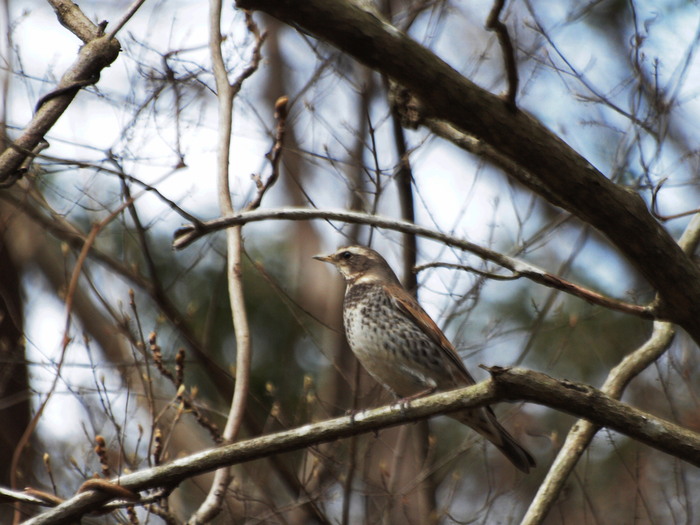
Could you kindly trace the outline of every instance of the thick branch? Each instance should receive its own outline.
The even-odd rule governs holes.
[[[495,402],[494,381],[486,381],[463,390],[436,395],[413,401],[409,407],[396,404],[318,423],[306,425],[302,427],[200,452],[165,465],[126,475],[114,481],[131,490],[139,491],[162,486],[174,486],[190,477],[230,465],[305,448],[310,446],[429,417],[436,414],[489,404]],[[54,525],[71,522],[86,513],[96,509],[109,500],[109,495],[92,491],[79,494],[61,505],[27,521],[24,525]]]
[[[580,458],[585,452],[600,426],[585,420],[581,420],[573,425],[546,476],[540,485],[520,525],[538,525],[543,522],[551,510]],[[652,335],[647,342],[634,352],[625,357],[609,374],[601,391],[618,400],[629,381],[667,350],[676,335],[672,324],[657,321]]]
[[[495,367],[489,370],[493,378],[466,388],[414,400],[408,405],[392,405],[248,440],[197,453],[165,465],[122,476],[113,482],[133,491],[139,491],[159,487],[172,487],[193,476],[222,467],[299,449],[440,414],[491,404],[499,400],[526,400],[558,409],[608,427],[700,467],[700,436],[675,424],[655,417],[607,396],[600,391],[584,384],[556,380],[544,374],[526,370]],[[71,522],[86,513],[95,510],[111,498],[108,494],[93,491],[80,494],[60,505],[26,522],[25,525],[52,525]]]
[[[389,24],[347,0],[237,0],[238,7],[261,10],[317,36],[406,87],[421,100],[428,116],[442,119],[485,142],[539,179],[538,185],[525,178],[519,181],[544,196],[555,195],[557,204],[604,233],[658,292],[670,318],[682,325],[696,341],[700,341],[700,268],[684,255],[671,237],[651,216],[644,201],[635,193],[610,181],[563,141],[532,117],[521,111],[513,113],[501,99],[470,82],[437,56]]]
[[[600,428],[589,421],[578,421],[570,430],[547,475],[540,485],[537,492],[520,524],[523,525],[538,525],[543,522],[555,503],[580,458]],[[601,389],[604,393],[616,399],[620,399],[628,383],[659,358],[670,346],[675,336],[675,328],[671,324],[656,322],[650,338],[639,348],[625,357],[609,374]],[[686,229],[679,241],[679,245],[687,255],[694,253],[700,241],[700,215],[696,215]]]
[[[700,435],[676,424],[661,419],[630,406],[607,395],[601,391],[585,384],[563,380],[557,380],[545,374],[521,369],[513,369],[494,367],[488,370],[497,383],[498,399],[514,401],[529,401],[565,412],[619,432],[645,444],[679,458],[696,466],[700,466]]]

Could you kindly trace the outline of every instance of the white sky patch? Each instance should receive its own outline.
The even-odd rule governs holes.
[[[26,358],[31,365],[29,369],[31,387],[40,395],[32,398],[32,407],[35,412],[40,403],[44,401],[56,375],[57,364],[60,358],[65,319],[65,306],[54,296],[46,291],[43,286],[28,285],[26,293],[27,299],[25,321],[25,333],[30,334],[26,347]],[[40,425],[51,428],[51,432],[58,440],[67,441],[82,435],[80,428],[80,418],[83,411],[79,402],[67,389],[66,385],[82,384],[86,380],[85,371],[73,366],[77,361],[75,355],[77,348],[71,345],[54,393],[41,418]]]

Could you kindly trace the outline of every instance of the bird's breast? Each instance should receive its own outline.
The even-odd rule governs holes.
[[[360,284],[347,289],[344,305],[344,323],[348,342],[351,349],[366,370],[379,382],[399,396],[404,397],[438,386],[440,376],[439,351],[431,340],[414,324],[399,311],[381,285],[376,286]]]

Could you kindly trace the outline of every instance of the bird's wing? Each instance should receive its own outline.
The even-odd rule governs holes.
[[[410,294],[402,287],[392,284],[384,285],[385,292],[395,303],[399,310],[411,320],[432,340],[441,348],[448,357],[449,361],[454,364],[460,376],[469,384],[475,384],[475,380],[467,370],[453,346],[437,325],[419,304],[414,297]]]

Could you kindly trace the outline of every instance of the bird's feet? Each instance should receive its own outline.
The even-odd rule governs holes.
[[[409,406],[411,401],[425,396],[434,393],[437,389],[437,387],[430,387],[426,389],[413,394],[409,396],[401,397],[396,401],[402,412]]]

